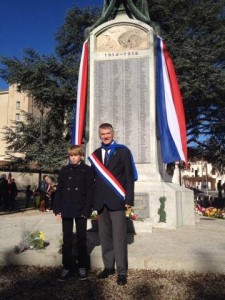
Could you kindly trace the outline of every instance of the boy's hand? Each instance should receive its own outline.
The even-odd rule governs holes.
[[[58,221],[62,221],[61,213],[60,213],[56,215],[56,220]]]

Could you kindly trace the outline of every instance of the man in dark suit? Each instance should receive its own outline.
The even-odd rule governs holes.
[[[125,285],[127,282],[127,270],[128,266],[127,253],[127,236],[125,210],[129,207],[134,205],[134,184],[136,172],[131,152],[126,146],[118,144],[113,140],[114,134],[113,128],[111,124],[106,123],[99,125],[99,136],[103,145],[94,152],[89,158],[95,169],[94,209],[98,211],[99,217],[98,221],[99,227],[99,233],[101,244],[104,269],[98,276],[99,279],[104,279],[115,273],[115,262],[118,274],[117,281],[118,285]]]

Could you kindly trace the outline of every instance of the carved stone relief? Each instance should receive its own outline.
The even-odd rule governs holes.
[[[134,49],[137,50],[142,50],[149,49],[149,40],[148,33],[142,29],[134,26],[126,25],[119,25],[109,28],[96,37],[96,51],[99,52],[117,51],[130,50]]]

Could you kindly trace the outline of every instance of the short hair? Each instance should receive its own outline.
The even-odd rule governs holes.
[[[68,148],[68,152],[69,156],[75,155],[79,155],[83,157],[84,155],[84,151],[82,147],[83,146],[77,145],[72,145]]]
[[[99,129],[103,129],[110,128],[113,130],[113,126],[109,123],[102,123],[99,127]]]

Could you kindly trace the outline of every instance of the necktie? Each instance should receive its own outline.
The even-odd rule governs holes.
[[[108,151],[110,151],[106,149],[105,152],[104,165],[107,166],[109,161],[109,155]]]

